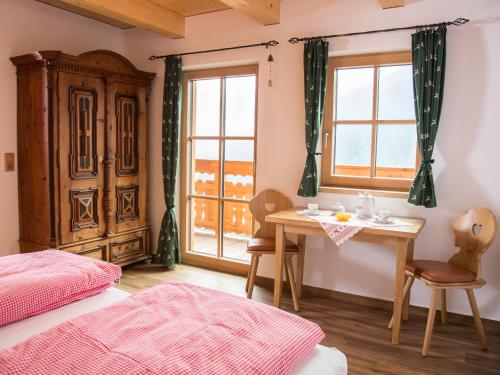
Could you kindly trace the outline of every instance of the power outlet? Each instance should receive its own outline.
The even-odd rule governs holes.
[[[4,170],[7,172],[11,172],[15,171],[15,158],[14,153],[4,153]]]

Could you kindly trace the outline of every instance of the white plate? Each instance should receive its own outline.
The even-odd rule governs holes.
[[[329,216],[333,215],[333,213],[332,211],[324,210],[311,211],[306,209],[307,210],[296,211],[297,213],[302,215],[317,216]]]
[[[375,223],[380,224],[393,224],[394,222],[394,218],[388,217],[389,218],[384,218],[376,217],[374,220]]]

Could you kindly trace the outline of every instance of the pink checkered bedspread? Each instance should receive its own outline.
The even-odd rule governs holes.
[[[236,375],[266,374],[273,375],[286,374],[305,358],[323,338],[324,334],[317,324],[272,307],[230,294],[180,282],[167,282],[137,294],[115,304],[70,320],[10,348],[0,351],[0,373],[5,374],[168,374],[211,374]]]
[[[38,252],[0,257],[0,327],[56,308],[98,293],[110,287],[121,275],[121,267],[97,260],[56,250],[47,250]]]

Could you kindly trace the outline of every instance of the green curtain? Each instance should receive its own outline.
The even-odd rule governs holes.
[[[432,168],[433,161],[432,156],[440,119],[441,110],[443,101],[443,93],[445,78],[446,48],[446,26],[442,25],[436,28],[420,30],[412,35],[413,81],[418,143],[421,161],[416,177],[411,187],[408,201],[415,205],[429,207],[436,207],[436,200]]]
[[[327,81],[328,49],[329,42],[319,39],[307,41],[304,45],[304,78],[305,100],[305,136],[307,155],[305,166],[300,186],[297,193],[299,196],[310,197],[318,196],[318,179],[317,166],[315,156],[321,154],[316,152],[317,144],[320,135],[323,115]]]
[[[180,258],[178,234],[175,211],[175,198],[176,176],[178,153],[178,144],[180,117],[182,82],[182,59],[178,56],[168,56],[165,61],[165,74],[163,100],[162,127],[162,160],[163,180],[165,204],[167,208],[162,221],[158,243],[157,253],[155,258],[155,262],[166,266],[170,269],[174,269],[175,263],[180,263]]]

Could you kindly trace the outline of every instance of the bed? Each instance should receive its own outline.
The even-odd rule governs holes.
[[[41,333],[61,323],[83,314],[97,310],[123,300],[130,296],[130,294],[113,287],[97,295],[63,306],[59,308],[0,328],[0,349],[6,348],[28,339],[34,335]],[[300,365],[294,369],[293,374],[298,375],[315,374],[313,375],[330,374],[347,374],[347,364],[345,355],[335,348],[328,348],[317,344],[309,357],[302,361]]]

